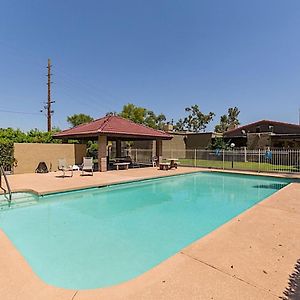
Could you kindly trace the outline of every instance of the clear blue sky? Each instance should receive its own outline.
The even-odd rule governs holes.
[[[184,107],[197,103],[204,112],[212,111],[217,114],[212,127],[229,106],[238,106],[241,111],[241,122],[245,123],[265,118],[297,123],[300,103],[300,0],[225,0],[173,0],[65,1],[29,1],[1,0],[0,5],[0,127],[18,127],[26,130],[35,127],[46,130],[46,118],[38,113],[47,97],[46,68],[48,56],[53,60],[53,98],[56,102],[54,109],[53,125],[65,128],[67,114],[84,113],[99,117],[110,111],[120,111],[123,104],[130,102],[166,114],[169,119],[184,116]],[[21,114],[2,112],[6,110],[33,113],[37,114]]]

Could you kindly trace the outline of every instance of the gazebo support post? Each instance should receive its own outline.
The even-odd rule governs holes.
[[[99,136],[98,139],[98,168],[100,172],[106,172],[107,170],[107,136]]]
[[[116,157],[119,158],[121,157],[121,140],[116,140]]]
[[[158,161],[158,163],[161,163],[162,161],[162,140],[156,140],[156,154]]]

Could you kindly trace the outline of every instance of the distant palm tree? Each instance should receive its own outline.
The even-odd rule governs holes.
[[[220,122],[219,124],[215,126],[215,132],[222,133],[223,133],[228,130],[229,125],[228,116],[226,115],[222,115],[220,118]]]
[[[222,133],[223,133],[229,129],[229,128],[233,128],[236,126],[240,125],[238,118],[240,111],[237,107],[232,107],[234,108],[229,108],[228,111],[227,115],[225,114],[220,117],[220,121],[218,125],[215,126],[215,132]]]
[[[240,110],[236,107],[232,108],[229,108],[228,111],[228,122],[230,126],[235,126],[240,125],[240,123],[238,119],[239,113],[240,115]]]

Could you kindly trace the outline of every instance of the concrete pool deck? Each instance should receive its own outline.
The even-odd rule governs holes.
[[[74,176],[69,178],[70,172],[66,172],[66,177],[61,177],[62,172],[52,172],[44,174],[38,174],[34,173],[13,175],[9,176],[9,181],[13,191],[31,191],[39,194],[43,194],[93,187],[98,186],[102,186],[119,183],[144,179],[159,177],[181,174],[199,171],[199,169],[191,168],[181,168],[164,171],[158,170],[155,168],[141,168],[103,172],[94,172],[93,177],[87,173],[82,177],[80,171],[74,171]]]
[[[82,299],[90,300],[97,299],[229,299],[279,299],[288,285],[289,274],[293,273],[293,268],[300,256],[300,183],[292,183],[287,186],[227,223],[203,238],[190,245],[154,268],[132,280],[112,287],[85,291],[66,290],[50,286],[40,280],[4,233],[0,229],[0,300],[23,299],[46,299],[56,300],[73,299],[77,300]],[[177,170],[167,171],[159,171],[154,168],[140,169],[102,173],[95,173],[93,177],[89,176],[81,177],[77,174],[72,178],[57,178],[55,173],[43,174],[30,174],[14,175],[9,177],[13,190],[33,190],[40,194],[71,189],[75,189],[93,186],[98,186],[127,181],[193,172],[202,169],[188,168],[182,168]]]

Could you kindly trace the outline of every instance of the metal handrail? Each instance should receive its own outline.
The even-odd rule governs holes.
[[[5,192],[3,193],[8,194],[9,199],[8,200],[9,203],[11,203],[12,199],[12,194],[10,186],[6,175],[3,167],[4,166],[0,166],[0,188]],[[3,175],[6,185],[7,191],[2,185],[2,175]]]

